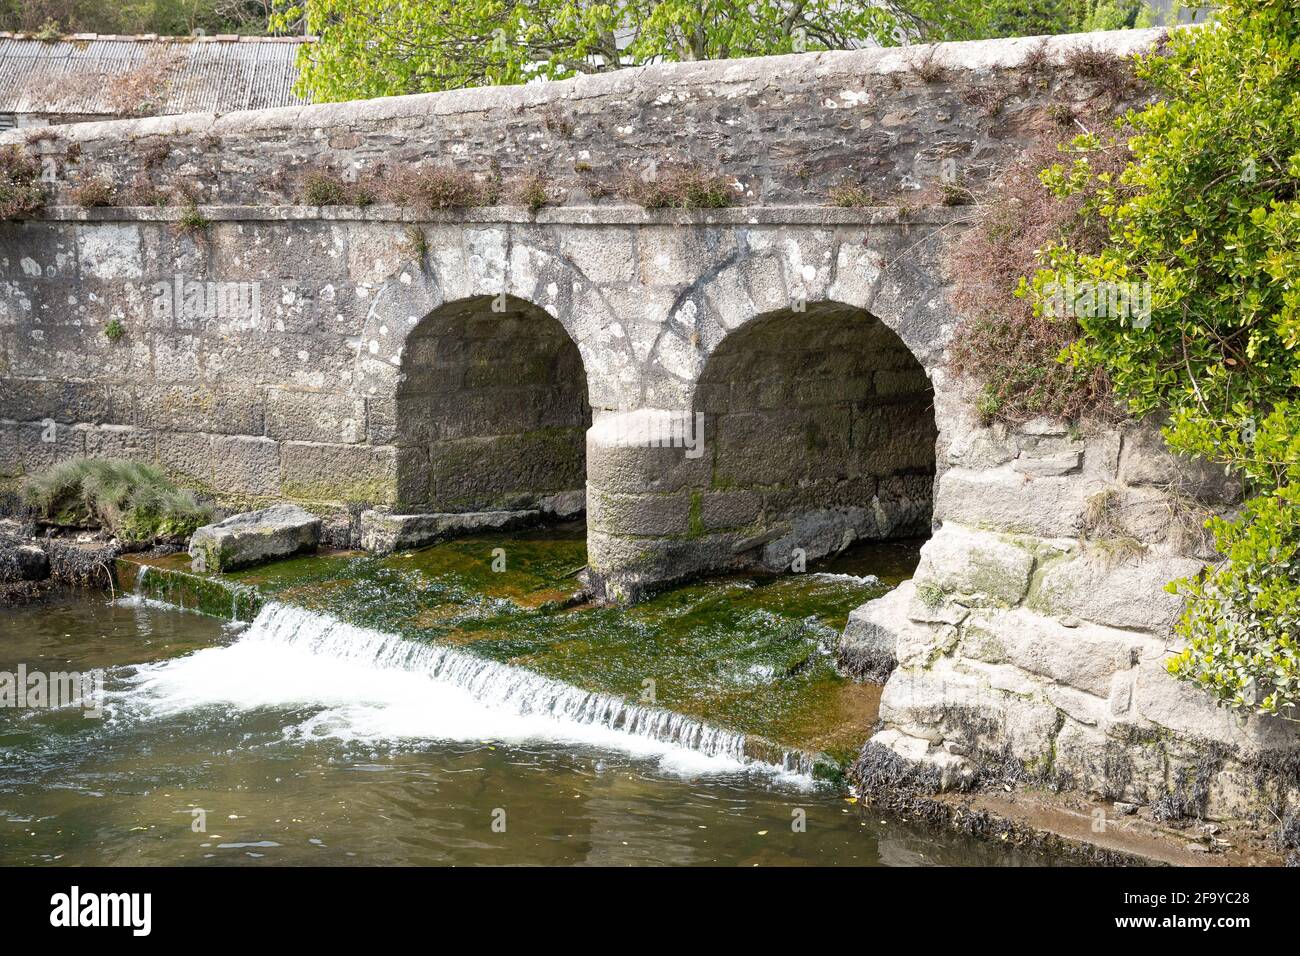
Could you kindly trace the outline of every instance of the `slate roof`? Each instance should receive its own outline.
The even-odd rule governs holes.
[[[295,57],[302,44],[311,38],[234,36],[188,37],[126,36],[75,34],[51,40],[0,32],[0,113],[76,114],[107,117],[229,111],[295,105],[305,102],[291,91],[297,75]]]

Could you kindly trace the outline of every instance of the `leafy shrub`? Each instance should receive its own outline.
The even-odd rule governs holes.
[[[709,174],[695,167],[671,167],[657,170],[652,176],[629,174],[622,181],[618,191],[621,197],[645,208],[677,208],[681,209],[724,208],[733,205],[735,194],[732,184],[726,177]]]
[[[135,543],[188,537],[197,528],[211,521],[212,510],[197,503],[192,494],[175,486],[157,467],[144,463],[115,459],[74,459],[56,465],[27,479],[22,488],[23,499],[47,518],[63,524],[98,524],[124,541]]]
[[[0,220],[24,219],[43,208],[46,200],[46,192],[40,181],[41,168],[39,163],[30,156],[23,147],[11,145],[0,148]]]
[[[124,337],[126,332],[124,324],[118,318],[114,317],[104,326],[104,336],[112,343],[116,343]]]
[[[1217,544],[1229,561],[1193,579],[1172,584],[1169,589],[1188,595],[1188,606],[1178,628],[1189,641],[1185,649],[1169,661],[1170,674],[1201,686],[1224,706],[1296,718],[1300,694],[1300,535],[1300,495],[1296,494],[1298,474],[1293,474],[1286,489],[1250,499],[1241,518],[1211,520]],[[1300,460],[1300,447],[1293,447],[1293,461]],[[1291,414],[1300,413],[1300,407],[1290,407]]]
[[[1300,264],[1300,11],[1292,0],[1225,0],[1215,26],[1174,32],[1163,49],[1141,59],[1137,74],[1161,92],[1165,99],[1126,117],[1135,134],[1124,151],[1095,135],[1075,140],[1073,163],[1047,169],[1043,180],[1063,201],[1083,201],[1081,216],[1106,230],[1101,248],[1067,241],[1045,247],[1043,267],[1026,289],[1041,315],[1049,289],[1068,283],[1143,283],[1150,289],[1149,323],[1101,312],[1079,316],[1080,336],[1064,355],[1075,367],[1102,370],[1133,415],[1168,409],[1166,441],[1177,452],[1207,457],[1242,475],[1250,497],[1238,515],[1210,522],[1225,562],[1197,578],[1172,585],[1189,600],[1178,628],[1187,649],[1171,660],[1170,673],[1203,687],[1223,705],[1296,718],[1300,698],[1296,644],[1300,631],[1300,516],[1300,292],[1294,283]],[[1119,176],[1112,175],[1110,153],[1129,159]]]

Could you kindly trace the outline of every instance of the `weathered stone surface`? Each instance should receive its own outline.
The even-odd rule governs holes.
[[[383,502],[391,498],[394,488],[396,449],[389,447],[285,442],[280,444],[280,467],[281,495],[311,501],[334,501]]]
[[[211,447],[212,477],[213,487],[220,489],[237,488],[250,495],[271,497],[279,495],[281,478],[280,459],[281,449],[279,443],[265,438],[220,435],[212,437]]]
[[[537,505],[537,511],[562,519],[570,519],[580,517],[586,510],[586,495],[584,491],[576,490],[544,496],[539,499]]]
[[[1147,421],[1125,428],[1118,472],[1119,481],[1135,486],[1152,485],[1173,490],[1202,500],[1231,502],[1240,499],[1240,485],[1220,468],[1207,461],[1174,454],[1167,446],[1156,421]]]
[[[1149,554],[1130,556],[1109,556],[1103,552],[1086,550],[1078,556],[1050,564],[1044,571],[1029,601],[1031,607],[1041,612],[1058,616],[1074,616],[1111,627],[1137,629],[1162,636],[1167,633],[1181,611],[1184,599],[1165,590],[1165,585],[1174,580],[1195,575],[1204,565],[1195,559]]]
[[[1066,451],[1044,456],[1027,455],[1022,451],[1012,464],[1014,471],[1033,476],[1061,476],[1078,472],[1081,468],[1083,460],[1083,451]]]
[[[1005,465],[997,469],[977,470],[965,468],[950,468],[939,478],[935,504],[935,519],[1005,532],[1050,537],[1072,536],[1083,528],[1087,499],[1100,485],[1077,475],[1033,478]]]
[[[959,669],[945,657],[927,669],[898,668],[887,683],[881,698],[880,716],[884,725],[939,745],[951,740],[970,754],[993,754],[1007,748],[1014,757],[1028,763],[1041,761],[1049,751],[1058,720],[1056,708],[1045,701],[1003,693],[991,685],[986,675]]]
[[[200,528],[192,535],[189,547],[193,568],[198,571],[224,572],[315,549],[321,537],[321,519],[295,505],[276,505],[266,509],[238,514],[217,523]]]
[[[810,561],[839,553],[861,537],[868,526],[869,512],[861,507],[840,509],[820,509],[798,515],[793,521],[789,531],[764,546],[760,563],[769,570],[791,569],[799,551],[802,560]]]
[[[19,581],[37,581],[45,579],[49,574],[50,568],[48,556],[41,548],[25,543],[22,539],[0,532],[0,584]]]
[[[947,597],[966,607],[1000,606],[1007,607],[1017,605],[1026,595],[1034,565],[1033,553],[1009,537],[969,529],[954,523],[946,523],[922,548],[920,564],[915,579],[920,588],[936,588]]]
[[[934,744],[926,739],[909,736],[895,729],[887,729],[871,737],[871,745],[884,748],[913,764],[933,769],[939,790],[964,789],[974,776],[974,768],[966,758]]]
[[[386,553],[402,549],[419,547],[441,540],[483,532],[513,530],[537,523],[544,515],[539,510],[400,515],[368,510],[361,513],[360,522],[360,544],[363,549],[380,553]]]
[[[913,581],[906,581],[887,594],[863,605],[851,612],[839,642],[837,659],[841,668],[858,679],[882,683],[898,663],[899,645],[905,642],[904,632],[923,632],[916,635],[915,641],[928,641],[930,636],[929,628],[919,628],[908,619],[906,609],[915,587]]]
[[[1021,669],[1105,698],[1110,696],[1112,676],[1117,672],[1130,669],[1144,658],[1163,654],[1163,643],[1137,634],[1093,625],[1066,627],[1055,619],[1026,609],[975,612],[966,623],[961,647],[963,655],[990,663],[1013,663]]]
[[[594,491],[589,496],[589,517],[594,525],[608,531],[645,536],[661,536],[684,535],[691,529],[691,497],[687,493],[623,495]]]

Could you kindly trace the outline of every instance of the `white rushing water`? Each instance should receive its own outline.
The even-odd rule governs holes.
[[[288,737],[300,739],[323,738],[370,742],[455,741],[583,745],[657,759],[664,770],[685,774],[732,772],[748,767],[791,776],[780,768],[755,764],[744,757],[744,738],[661,709],[631,704],[616,696],[589,692],[520,668],[486,660],[453,647],[428,644],[360,627],[297,606],[269,603],[235,642],[137,668],[121,701],[124,713],[147,719],[208,706],[246,712],[266,708],[312,710],[310,715],[285,729]]]

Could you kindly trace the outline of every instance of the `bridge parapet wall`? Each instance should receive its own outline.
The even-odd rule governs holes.
[[[976,189],[1042,130],[1115,95],[1123,57],[1154,45],[1160,31],[1145,30],[820,53],[741,60],[656,65],[564,81],[216,115],[200,114],[54,127],[29,141],[53,176],[59,202],[72,202],[71,190],[81,176],[109,172],[120,187],[188,188],[201,204],[279,205],[296,201],[302,174],[323,168],[350,175],[426,163],[454,167],[508,184],[515,177],[539,175],[554,203],[616,205],[619,180],[671,164],[697,165],[731,180],[741,205],[825,206],[831,188],[849,182],[872,194],[880,205],[914,205],[917,192],[946,180]],[[1071,54],[1081,48],[1098,52],[1083,69]],[[21,131],[0,135],[0,144],[29,142]]]

